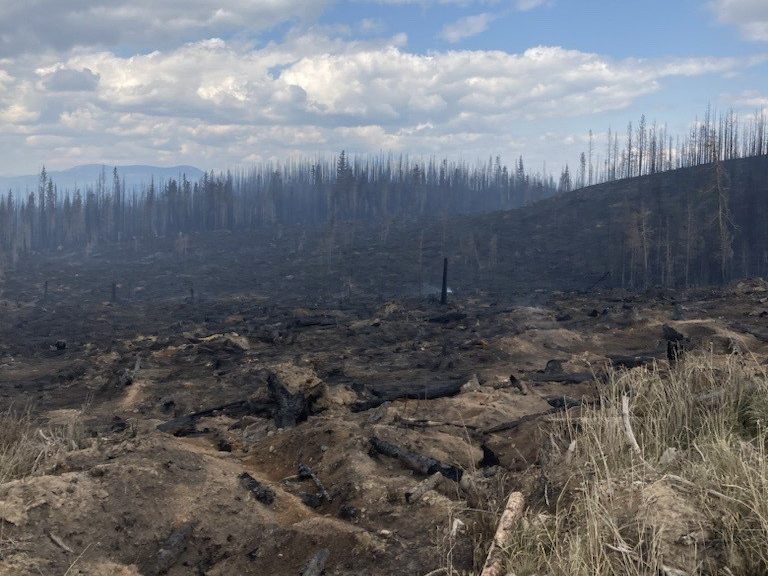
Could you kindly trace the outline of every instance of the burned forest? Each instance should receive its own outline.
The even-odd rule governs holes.
[[[200,1],[95,0],[88,3],[0,3],[0,576],[753,576],[768,574],[768,150],[767,12],[753,0],[623,3],[348,0]]]

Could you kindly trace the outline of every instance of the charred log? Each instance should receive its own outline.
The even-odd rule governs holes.
[[[196,412],[175,418],[157,426],[157,430],[177,436],[186,436],[195,433],[197,421],[203,418],[213,416],[217,414],[223,414],[229,416],[240,416],[249,415],[272,416],[275,408],[272,403],[260,402],[249,399],[245,399]]]
[[[454,396],[460,393],[463,385],[461,381],[437,383],[420,386],[406,385],[398,386],[391,389],[381,390],[374,389],[370,391],[377,397],[372,399],[358,402],[354,404],[351,408],[353,412],[359,412],[369,410],[377,407],[386,402],[403,399],[426,400]]]
[[[271,505],[274,501],[276,496],[274,490],[265,485],[254,478],[246,472],[243,472],[238,478],[242,487],[252,494],[256,500],[266,505]]]
[[[461,480],[463,473],[462,469],[452,465],[445,464],[433,458],[416,453],[386,441],[374,436],[370,441],[373,450],[377,453],[397,459],[406,467],[423,475],[432,475],[438,472],[447,478],[457,482]]]

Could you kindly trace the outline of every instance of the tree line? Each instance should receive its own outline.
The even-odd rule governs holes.
[[[603,156],[597,151],[596,138],[590,131],[587,150],[582,153],[575,173],[566,165],[557,180],[550,174],[529,172],[520,156],[510,169],[499,157],[472,164],[444,159],[413,159],[403,155],[351,156],[342,151],[336,158],[317,161],[302,159],[256,165],[247,170],[205,174],[193,182],[183,176],[163,182],[151,182],[137,191],[127,191],[117,168],[83,190],[60,190],[43,167],[37,189],[18,196],[10,192],[0,199],[0,251],[6,260],[15,261],[21,256],[37,251],[63,248],[88,249],[103,243],[118,243],[216,230],[252,230],[272,226],[318,227],[352,221],[384,223],[396,220],[413,220],[515,208],[579,187],[727,160],[768,154],[768,137],[764,112],[743,120],[732,111],[717,115],[708,108],[702,120],[695,122],[687,135],[673,138],[665,126],[647,122],[645,116],[628,126],[620,147],[619,134],[608,130]],[[645,226],[641,210],[632,223],[632,246],[639,246],[632,257],[641,262],[648,258]],[[728,195],[724,192],[718,196],[719,232],[725,244],[730,234]]]
[[[160,183],[151,182],[137,192],[128,192],[117,168],[113,169],[110,180],[104,172],[97,182],[83,190],[60,190],[43,167],[37,189],[19,198],[9,191],[0,201],[0,249],[15,260],[20,255],[39,250],[76,247],[91,247],[97,244],[218,230],[249,230],[271,226],[314,226],[347,221],[381,221],[513,208],[554,195],[558,191],[552,178],[527,173],[521,156],[511,171],[498,157],[485,164],[470,165],[466,163],[430,160],[423,162],[402,156],[350,157],[343,150],[334,160],[313,162],[298,159],[281,165],[263,164],[241,172],[206,173],[197,181],[190,181],[185,175]]]

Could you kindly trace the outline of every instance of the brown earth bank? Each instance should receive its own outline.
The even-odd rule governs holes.
[[[547,507],[549,499],[540,472],[541,419],[597,398],[608,365],[628,369],[654,363],[666,370],[670,337],[682,333],[685,350],[703,350],[715,355],[751,354],[762,364],[768,357],[768,283],[748,279],[721,289],[628,291],[544,292],[496,298],[479,292],[452,295],[447,306],[417,296],[392,298],[348,285],[332,286],[323,266],[297,266],[290,255],[262,261],[226,241],[196,254],[159,253],[121,258],[57,256],[24,265],[4,279],[0,305],[0,406],[28,412],[43,449],[31,474],[17,475],[0,484],[0,574],[207,574],[312,574],[345,575],[426,574],[447,565],[466,575],[481,568],[500,512],[511,490],[523,491],[530,506]],[[428,478],[428,489],[410,496]]]

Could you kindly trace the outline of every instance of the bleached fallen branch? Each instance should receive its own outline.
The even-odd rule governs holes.
[[[577,446],[577,440],[574,439],[570,444],[566,452],[565,459],[565,464],[570,465],[574,456]]]
[[[642,451],[637,441],[631,426],[629,407],[629,398],[625,393],[622,397],[622,418],[624,423],[624,427],[627,438],[632,448],[638,456],[642,456]]]
[[[504,565],[505,563],[504,550],[508,545],[512,537],[513,529],[522,516],[524,511],[525,501],[523,494],[519,492],[513,492],[509,497],[504,511],[498,525],[485,563],[480,576],[504,576],[506,572]]]

